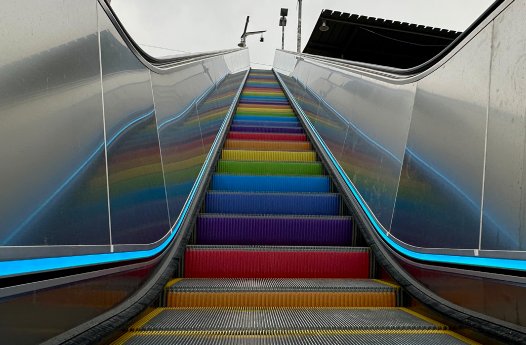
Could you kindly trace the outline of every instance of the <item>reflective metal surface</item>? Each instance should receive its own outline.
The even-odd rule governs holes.
[[[152,261],[119,265],[120,260],[147,259],[161,251],[158,240],[164,238],[177,218],[208,152],[249,66],[247,49],[193,56],[191,60],[164,66],[151,65],[129,45],[129,39],[121,36],[98,1],[55,1],[37,2],[24,0],[3,4],[0,16],[0,36],[6,48],[0,57],[0,162],[0,261],[3,284],[0,288],[0,334],[12,344],[39,343],[102,314],[122,302],[143,286],[155,268]],[[62,277],[60,272],[45,272],[51,269],[66,269],[110,262],[105,271],[74,270]],[[37,281],[11,275],[40,272]]]
[[[157,123],[162,155],[171,225],[174,224],[190,191],[203,162],[205,156],[198,116],[194,99],[212,86],[209,78],[203,74],[203,65],[196,65],[189,69],[178,73],[163,75],[152,74],[153,90],[156,108]]]
[[[205,152],[209,152],[212,145],[231,105],[241,82],[246,72],[238,72],[238,73],[227,75],[218,85],[201,103],[197,105],[197,111],[199,115],[200,124]]]
[[[480,33],[442,68],[418,82],[408,140],[391,232],[395,236],[401,240],[412,245],[424,247],[459,248],[478,248],[480,221],[480,207],[482,188],[482,178],[484,163],[484,153],[491,46],[491,25]]]
[[[0,62],[0,135],[2,141],[0,151],[2,191],[0,195],[0,244],[5,246],[103,244],[109,244],[107,193],[97,27],[97,8],[93,2],[79,1],[64,2],[51,0],[46,2],[20,1],[5,4],[0,14],[0,34],[4,48]]]
[[[492,250],[526,250],[526,214],[525,209],[526,157],[526,113],[526,60],[524,38],[526,34],[526,25],[518,25],[526,10],[526,1],[515,1],[509,8],[495,19],[493,27],[493,45],[490,99],[487,140],[487,149],[484,198],[484,214],[482,234],[482,248]]]
[[[416,253],[459,255],[451,260],[461,263],[476,263],[484,266],[526,270],[526,262],[513,260],[525,259],[526,233],[522,186],[526,177],[524,170],[526,134],[524,121],[525,58],[526,48],[522,38],[526,32],[519,18],[526,8],[526,0],[507,1],[456,47],[430,70],[420,74],[397,75],[384,71],[373,73],[370,67],[286,51],[276,51],[274,66],[315,128],[369,208],[381,224],[377,231],[386,231],[394,242]],[[514,259],[507,261],[485,261],[479,258]]]
[[[166,201],[166,194],[162,169],[149,70],[144,67],[128,49],[109,20],[105,16],[103,10],[99,8],[99,24],[101,49],[102,79],[104,95],[104,116],[105,120],[111,219],[112,244],[128,244],[151,243],[157,241],[169,231],[169,222]]]

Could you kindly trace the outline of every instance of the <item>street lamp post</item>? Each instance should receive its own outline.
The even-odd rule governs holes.
[[[283,27],[282,28],[282,48],[280,49],[284,50],[284,31],[286,24],[287,20],[286,17],[288,14],[288,9],[286,8],[281,8],[279,26]]]
[[[263,33],[267,31],[266,30],[262,30],[258,31],[247,32],[247,29],[249,21],[249,16],[247,16],[245,25],[243,33],[242,33],[240,42],[238,45],[238,46],[243,48],[246,47],[246,37],[251,35],[260,34],[261,34],[260,42],[264,42]]]
[[[301,29],[302,11],[302,0],[298,0],[298,22],[297,41],[297,53],[300,53],[301,51]]]

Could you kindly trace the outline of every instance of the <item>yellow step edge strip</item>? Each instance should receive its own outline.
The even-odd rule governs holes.
[[[156,316],[161,313],[164,309],[165,308],[157,308],[153,310],[148,314],[146,315],[141,319],[133,324],[129,327],[129,330],[139,329]]]
[[[444,329],[444,330],[448,328],[448,326],[428,317],[427,317],[409,309],[402,307],[398,309],[400,309],[422,320],[430,323],[434,325],[440,329]]]
[[[280,151],[262,151],[240,150],[227,150],[222,150],[222,159],[226,160],[241,161],[269,161],[292,162],[316,162],[316,153],[313,151],[302,152]]]
[[[124,345],[129,340],[134,337],[147,336],[209,336],[229,338],[234,337],[253,338],[282,336],[299,335],[357,335],[380,334],[397,334],[395,335],[413,334],[448,335],[472,345],[481,345],[479,343],[450,331],[440,330],[278,330],[272,331],[260,331],[255,334],[237,334],[233,332],[223,331],[139,331],[126,333],[120,338],[113,342],[112,345]]]
[[[364,307],[396,307],[396,293],[392,291],[366,292],[263,292],[187,292],[168,291],[166,297],[167,307],[186,308],[237,308],[241,307],[250,308],[313,308]]]
[[[170,287],[183,280],[183,278],[176,278],[171,280],[165,285],[165,289]]]
[[[372,279],[372,281],[388,286],[394,288],[398,289],[401,287],[395,284],[391,283],[390,283],[386,281],[377,279]]]

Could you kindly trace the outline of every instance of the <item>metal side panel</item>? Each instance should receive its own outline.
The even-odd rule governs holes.
[[[487,109],[492,27],[488,26],[481,32],[444,66],[418,82],[408,140],[392,224],[391,233],[400,240],[418,247],[471,249],[479,247],[480,211],[481,203]]]
[[[484,212],[481,248],[489,250],[526,251],[526,222],[525,203],[526,191],[524,187],[526,179],[526,100],[526,46],[524,40],[526,36],[526,25],[516,25],[526,10],[526,1],[515,1],[508,10],[497,17],[494,22],[492,47],[491,78],[488,123],[485,188],[484,193]]]
[[[4,48],[0,62],[0,134],[3,143],[0,147],[0,179],[2,186],[0,197],[0,246],[68,245],[109,245],[109,235],[106,174],[101,86],[96,2],[79,0],[66,2],[54,0],[44,2],[22,1],[3,3],[0,15],[0,34]],[[2,258],[31,255],[30,249],[20,254],[4,247],[0,252]],[[48,255],[52,254],[52,248],[48,247]]]
[[[112,244],[146,244],[155,242],[164,236],[170,229],[167,209],[167,201],[158,138],[153,96],[151,86],[150,73],[128,48],[102,9],[99,6],[99,22],[103,89],[104,95],[104,112],[106,135],[111,221]]]

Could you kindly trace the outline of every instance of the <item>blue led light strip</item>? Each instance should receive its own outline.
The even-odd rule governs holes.
[[[387,243],[394,249],[400,253],[414,259],[431,262],[439,263],[467,265],[485,267],[526,271],[526,261],[522,260],[491,258],[463,256],[455,255],[437,254],[423,253],[408,249],[396,242],[385,233],[382,226],[378,222],[354,185],[330,151],[317,131],[299,105],[295,98],[277,72],[276,75],[295,108],[300,114],[315,136],[325,152],[350,190],[376,231],[383,239]]]
[[[49,271],[93,265],[97,265],[132,260],[142,259],[155,256],[164,250],[171,242],[180,228],[187,215],[190,205],[195,197],[198,188],[204,175],[207,166],[213,158],[212,153],[219,144],[221,138],[217,135],[194,184],[179,216],[171,231],[170,235],[158,246],[152,249],[137,251],[70,256],[47,258],[41,258],[21,260],[4,261],[0,262],[0,277],[6,277],[16,275]],[[225,128],[235,109],[240,94],[245,82],[248,71],[245,76],[218,132],[221,133]]]

